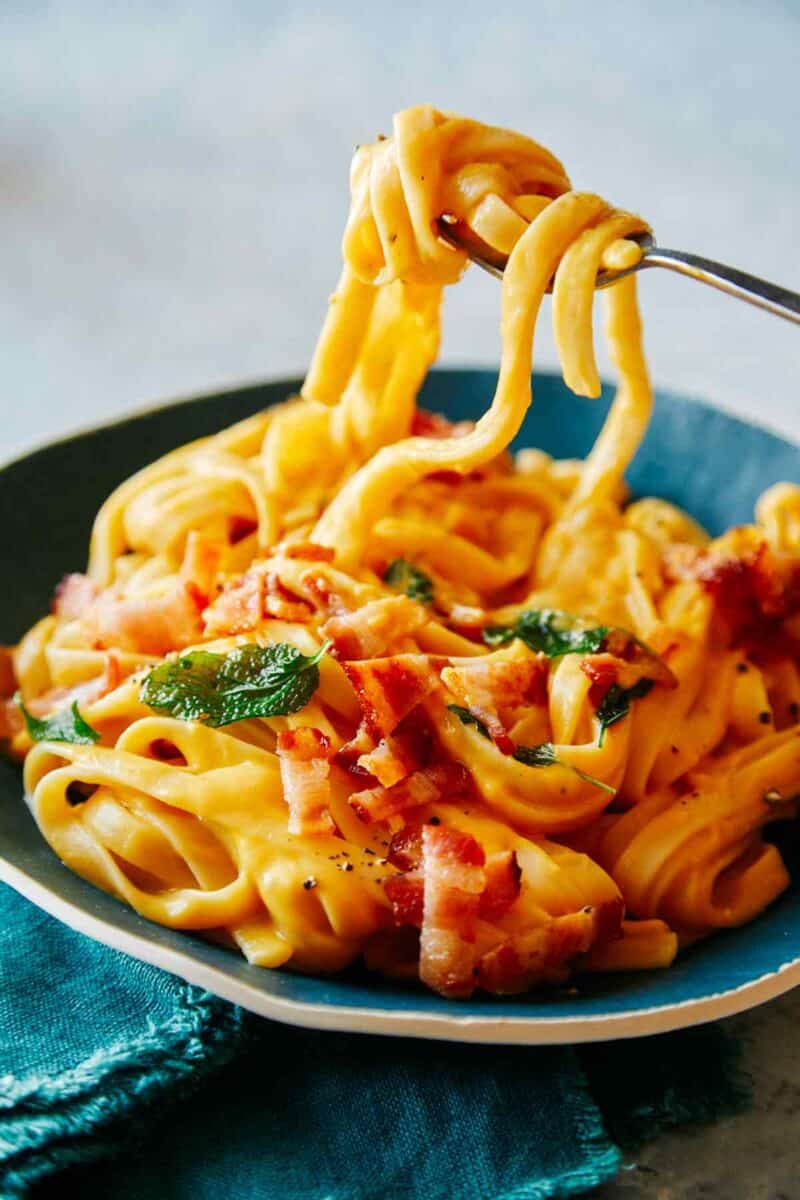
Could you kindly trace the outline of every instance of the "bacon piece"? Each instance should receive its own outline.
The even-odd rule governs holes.
[[[203,613],[206,637],[238,634],[254,630],[262,619],[264,610],[265,578],[263,571],[252,568],[238,579],[226,585],[220,595]]]
[[[620,663],[609,654],[598,654],[583,659],[580,665],[580,670],[590,679],[589,700],[596,709],[612,685],[618,682]]]
[[[205,607],[213,594],[223,555],[223,546],[218,542],[196,531],[191,531],[188,537],[180,571],[180,581],[193,590],[198,603]]]
[[[390,787],[415,771],[430,765],[434,748],[434,732],[427,714],[418,707],[405,717],[394,732],[383,739],[375,747],[371,746],[358,757],[358,767],[366,771],[385,787]]]
[[[355,611],[331,617],[322,628],[323,634],[333,641],[337,656],[344,660],[370,659],[385,655],[390,647],[417,630],[429,621],[429,616],[422,606],[415,603],[405,595],[374,600]]]
[[[12,647],[0,646],[0,697],[12,696],[16,689],[16,679],[14,667],[13,652]]]
[[[278,736],[277,747],[283,791],[289,810],[288,833],[299,836],[335,833],[335,826],[329,812],[330,794],[330,765],[329,756],[330,744],[328,738],[315,727],[305,726],[281,732]]]
[[[479,903],[479,917],[489,922],[493,922],[501,918],[520,895],[522,874],[515,851],[503,851],[488,857],[485,866],[486,884]]]
[[[227,585],[214,602],[203,613],[206,636],[212,637],[229,635],[253,631],[268,616],[289,622],[307,623],[312,613],[311,605],[294,596],[284,587],[278,575],[263,564],[258,564]]]
[[[333,548],[309,541],[298,542],[289,543],[281,547],[282,553],[288,558],[322,562],[332,562],[335,556]]]
[[[53,612],[59,619],[71,620],[80,618],[84,612],[96,599],[99,593],[99,589],[93,580],[85,574],[72,573],[64,576],[56,588],[52,605]]]
[[[397,928],[380,930],[371,937],[364,948],[364,963],[370,971],[378,972],[390,978],[409,981],[417,979],[419,954],[419,931],[411,925],[405,924]]]
[[[406,872],[421,866],[422,860],[422,825],[408,825],[393,835],[387,853],[387,860],[399,870]]]
[[[542,679],[546,679],[547,665],[531,655],[526,657],[506,658],[478,658],[473,662],[445,668],[441,674],[442,681],[456,699],[484,724],[498,748],[505,754],[513,753],[514,746],[499,715],[500,709],[521,704]]]
[[[12,699],[0,700],[0,741],[11,740],[22,730],[24,724],[21,712],[18,706]]]
[[[424,892],[422,872],[416,870],[387,878],[384,884],[384,891],[392,906],[395,925],[400,926],[413,926],[419,929],[423,921],[423,910]]]
[[[695,547],[681,545],[668,549],[665,558],[665,571],[668,579],[696,579],[712,597],[718,614],[729,629],[734,644],[753,648],[768,655],[781,635],[780,622],[800,610],[800,561],[794,556],[774,554],[763,538],[757,544],[745,543],[740,554],[718,549],[700,550]]]
[[[593,940],[594,924],[591,911],[581,911],[554,918],[547,924],[528,933],[510,938],[483,954],[478,965],[477,983],[485,990],[494,994],[514,994],[526,991],[537,984],[557,977],[559,970],[572,958],[588,949]]]
[[[229,519],[228,534],[229,545],[237,545],[247,537],[256,532],[258,528],[258,521],[254,518],[242,515],[234,515]]]
[[[468,996],[476,985],[474,976],[476,927],[481,894],[485,886],[484,851],[471,835],[441,826],[425,825],[422,831],[422,848],[424,891],[423,916],[420,939],[420,980],[445,996]]]
[[[384,658],[378,658],[361,661],[346,661],[342,665],[359,699],[366,731],[377,741],[394,731],[402,719],[426,698],[440,683],[435,668],[447,661],[420,654],[402,654]]]
[[[412,774],[389,788],[381,785],[352,794],[348,802],[362,821],[384,820],[407,810],[445,798],[452,799],[469,791],[470,781],[466,769],[459,763],[452,762],[431,766]]]
[[[151,655],[163,656],[172,650],[181,649],[201,639],[202,635],[201,607],[192,586],[180,583],[163,594],[154,596],[122,596],[111,591],[103,592],[83,615],[82,622],[89,637],[97,648],[111,648]]]
[[[124,677],[120,662],[116,652],[110,650],[105,656],[104,670],[99,675],[68,688],[64,687],[52,688],[36,697],[30,699],[27,705],[29,712],[36,717],[43,717],[49,715],[56,710],[76,703],[80,706],[94,703],[115,689]]]

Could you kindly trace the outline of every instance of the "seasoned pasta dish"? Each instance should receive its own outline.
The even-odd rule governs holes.
[[[96,516],[86,573],[69,575],[57,586],[51,610],[1,659],[0,739],[24,764],[25,798],[44,838],[68,867],[156,923],[222,940],[257,966],[334,973],[357,961],[380,975],[421,982],[447,997],[517,993],[587,971],[667,968],[683,945],[754,918],[788,886],[787,868],[764,827],[796,815],[800,782],[800,486],[782,482],[762,494],[752,522],[712,539],[690,516],[659,497],[630,498],[623,476],[646,430],[652,403],[632,274],[604,291],[605,331],[619,383],[604,425],[586,461],[555,461],[539,450],[508,451],[530,405],[533,336],[540,304],[551,286],[555,336],[565,383],[580,396],[600,395],[592,322],[596,274],[637,264],[645,221],[592,194],[573,190],[559,159],[526,136],[420,106],[396,115],[392,135],[355,151],[341,274],[301,393],[212,437],[188,443],[122,483]],[[500,295],[502,352],[497,388],[478,421],[453,423],[416,405],[417,394],[438,352],[443,291],[461,279],[470,243],[507,260]]]

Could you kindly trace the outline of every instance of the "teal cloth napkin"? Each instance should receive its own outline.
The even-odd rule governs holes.
[[[253,1018],[221,1000],[68,930],[5,887],[0,887],[0,1198],[81,1196],[83,1200],[219,1200],[464,1200],[539,1200],[580,1194],[615,1176],[622,1163],[622,1145],[677,1122],[705,1119],[742,1107],[743,1095],[729,1043],[716,1028],[585,1050],[469,1046],[298,1030]]]

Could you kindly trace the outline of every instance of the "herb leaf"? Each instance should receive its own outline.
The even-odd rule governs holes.
[[[458,717],[462,724],[466,726],[474,726],[483,737],[490,738],[489,732],[485,724],[470,711],[469,709],[456,704],[447,705],[448,710]]]
[[[533,767],[542,767],[552,765],[558,762],[554,747],[552,743],[545,742],[534,746],[526,746],[520,745],[515,748],[513,755],[514,759],[526,765]]]
[[[63,709],[45,718],[37,718],[28,711],[18,694],[16,700],[24,719],[27,732],[33,742],[52,741],[84,745],[92,745],[99,741],[101,735],[85,721],[79,710],[77,700],[71,706]]]
[[[516,746],[513,755],[514,759],[526,765],[534,767],[544,767],[556,764],[566,767],[584,781],[597,787],[611,795],[615,795],[615,789],[604,782],[579,768],[564,762],[557,757],[553,744],[545,742],[534,746]]]
[[[151,707],[184,721],[202,721],[211,726],[218,727],[249,718],[287,715],[298,711],[308,703],[319,685],[318,664],[330,645],[327,641],[315,655],[307,656],[286,643],[277,643],[264,647],[252,644],[239,647],[225,655],[199,650],[159,664],[144,680],[140,693],[141,701]]]
[[[617,683],[613,683],[603,697],[596,709],[596,714],[600,723],[600,730],[597,745],[602,747],[606,730],[629,714],[631,701],[646,696],[654,685],[653,679],[643,678],[629,688],[623,688]]]
[[[402,558],[398,558],[389,564],[382,579],[392,587],[404,592],[411,599],[427,605],[432,604],[434,599],[434,592],[432,580],[416,565]]]
[[[600,649],[609,631],[607,626],[591,626],[587,621],[568,613],[554,609],[530,609],[519,614],[513,626],[487,626],[483,631],[483,639],[488,645],[496,646],[505,644],[517,636],[534,652],[542,652],[548,657],[553,658],[572,653],[594,654]]]

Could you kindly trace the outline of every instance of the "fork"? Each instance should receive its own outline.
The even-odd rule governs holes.
[[[622,270],[603,270],[597,274],[596,287],[604,288],[637,271],[653,267],[662,267],[706,284],[784,319],[800,324],[800,294],[740,270],[691,253],[659,247],[650,233],[642,233],[625,239],[638,243],[643,253],[637,265]],[[508,259],[480,240],[449,214],[444,214],[438,224],[438,232],[447,243],[466,252],[471,261],[497,278],[501,278]]]

